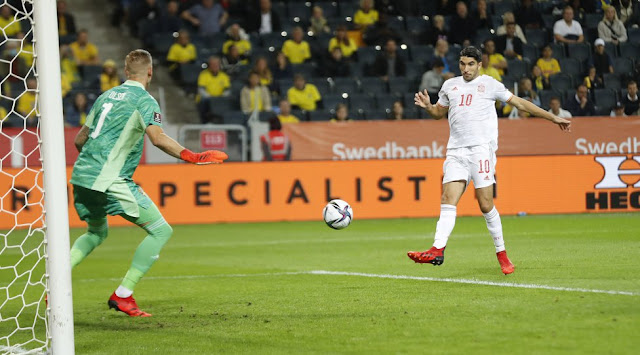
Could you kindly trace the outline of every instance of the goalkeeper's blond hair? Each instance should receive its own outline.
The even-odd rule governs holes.
[[[126,56],[125,61],[125,72],[128,78],[131,77],[146,77],[148,72],[148,68],[152,65],[152,58],[151,54],[147,51],[143,49],[137,49],[132,51]]]

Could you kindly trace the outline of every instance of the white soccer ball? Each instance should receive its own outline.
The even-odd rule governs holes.
[[[326,224],[330,227],[334,229],[343,229],[347,227],[351,222],[353,218],[353,212],[351,206],[346,202],[342,200],[338,199],[334,199],[329,202],[323,209],[323,217]]]

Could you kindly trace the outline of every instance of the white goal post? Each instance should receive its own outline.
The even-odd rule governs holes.
[[[61,355],[74,354],[73,308],[69,246],[68,200],[63,116],[62,107],[60,61],[56,0],[0,0],[0,7],[9,7],[14,20],[0,28],[0,122],[0,354],[45,354]]]

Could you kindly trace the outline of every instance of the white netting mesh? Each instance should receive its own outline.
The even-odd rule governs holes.
[[[40,118],[36,108],[38,93],[38,84],[34,61],[33,23],[32,0],[3,0],[0,4],[0,302],[0,354],[35,353],[44,353],[49,343],[47,329],[47,313],[44,299],[47,286],[45,266],[46,262],[42,174],[40,156],[38,123]]]

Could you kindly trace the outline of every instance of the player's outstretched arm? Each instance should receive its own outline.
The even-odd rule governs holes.
[[[539,117],[546,119],[558,125],[560,129],[567,132],[571,132],[571,123],[568,119],[561,118],[546,111],[529,101],[514,95],[509,103],[514,106],[519,110],[521,110],[530,113],[532,116]]]
[[[185,148],[173,139],[164,133],[161,127],[151,125],[146,128],[146,133],[153,145],[160,149],[171,156],[184,160],[184,161],[200,165],[216,163],[218,164],[229,158],[227,154],[221,151],[211,150],[200,153],[193,152]]]
[[[424,108],[429,114],[433,118],[437,120],[445,117],[446,113],[448,112],[448,108],[437,105],[433,105],[431,104],[429,95],[426,89],[422,92],[416,93],[414,99],[415,105]]]

